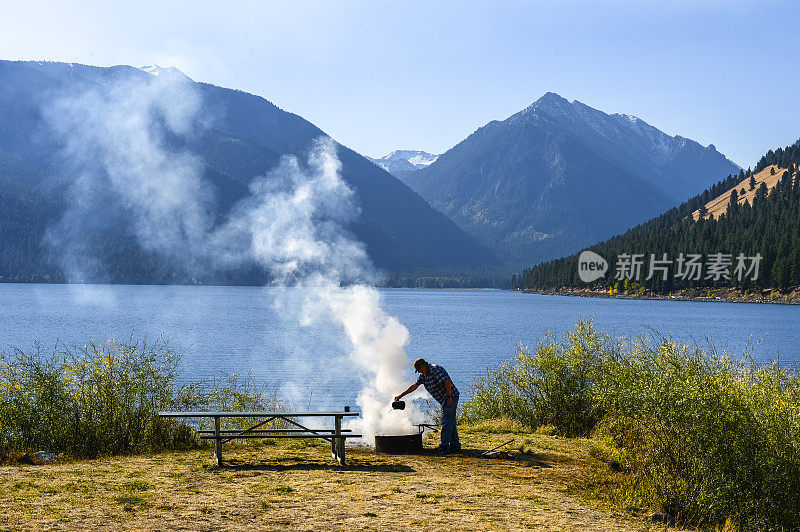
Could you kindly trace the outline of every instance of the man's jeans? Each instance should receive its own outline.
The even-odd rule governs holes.
[[[456,424],[456,411],[458,399],[454,398],[451,407],[442,406],[441,446],[445,449],[456,451],[461,449],[461,445],[458,436]]]

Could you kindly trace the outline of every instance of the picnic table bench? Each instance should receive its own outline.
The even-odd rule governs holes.
[[[198,430],[201,439],[215,439],[215,455],[218,465],[222,465],[222,444],[235,439],[268,438],[318,438],[331,442],[331,454],[341,465],[345,465],[345,442],[347,438],[360,438],[361,434],[352,434],[351,430],[342,428],[342,418],[358,416],[357,412],[344,411],[318,412],[260,412],[190,411],[162,411],[157,414],[162,417],[183,418],[212,418],[214,422],[214,430]],[[259,421],[254,425],[245,429],[221,429],[222,418],[255,418]],[[333,427],[320,429],[307,427],[297,422],[301,418],[333,418]],[[295,428],[260,428],[273,421],[280,421]]]

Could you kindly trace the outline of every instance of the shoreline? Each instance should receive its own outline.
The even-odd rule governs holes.
[[[773,298],[765,297],[761,295],[752,294],[747,297],[742,296],[727,289],[717,289],[701,291],[697,290],[690,291],[703,293],[707,295],[699,295],[685,290],[669,294],[655,294],[651,293],[635,294],[615,294],[607,290],[575,289],[546,290],[520,289],[521,293],[544,295],[614,299],[677,301],[685,301],[715,303],[738,303],[761,304],[794,305],[800,305],[800,295],[797,290],[787,295],[783,295]]]
[[[86,287],[112,287],[116,286],[135,287],[172,287],[176,286],[187,287],[226,287],[265,288],[282,287],[277,285],[272,285],[268,283],[262,284],[225,284],[203,283],[127,283],[57,282],[5,280],[0,276],[0,288],[4,285],[40,285],[63,286]],[[439,290],[465,290],[488,291],[497,291],[510,290],[510,288],[484,287],[431,287],[409,286],[398,286],[367,284],[362,285],[378,289]],[[353,286],[359,283],[354,283],[346,286]]]

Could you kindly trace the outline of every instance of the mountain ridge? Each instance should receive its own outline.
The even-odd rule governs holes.
[[[57,268],[43,242],[44,231],[58,218],[53,214],[63,210],[63,194],[72,177],[57,141],[47,133],[42,107],[59,95],[80,94],[87,90],[105,92],[117,81],[153,79],[153,74],[131,66],[95,67],[73,63],[0,61],[0,113],[5,118],[0,126],[0,193],[7,216],[0,216],[0,234],[6,243],[14,241],[18,254],[4,253],[0,265],[1,279],[70,281]],[[476,268],[497,263],[491,252],[456,227],[446,216],[432,208],[398,179],[348,148],[337,144],[344,180],[355,190],[361,213],[349,229],[364,243],[376,267],[389,271],[403,271]],[[213,185],[220,215],[246,194],[250,180],[271,170],[285,153],[304,158],[318,137],[328,135],[300,116],[282,110],[261,96],[200,82],[191,82],[201,96],[204,108],[210,110],[211,123],[197,135],[171,140],[200,157],[205,178]],[[132,247],[132,242],[121,234],[100,236],[114,240],[104,252],[113,263],[107,277],[94,280],[100,282],[191,282],[191,276],[177,264],[157,264],[157,258]],[[27,200],[49,190],[38,205]],[[251,271],[244,284],[257,282]],[[237,282],[229,277],[214,282]]]
[[[570,102],[551,91],[520,111],[501,121],[490,121],[439,157],[429,167],[398,176],[431,204],[454,220],[458,226],[498,251],[503,259],[514,265],[524,265],[560,256],[647,220],[699,192],[715,179],[741,169],[710,146],[706,147],[678,135],[670,136],[638,118],[620,114],[610,115],[577,101]]]

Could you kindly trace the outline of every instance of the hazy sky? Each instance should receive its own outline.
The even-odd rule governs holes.
[[[574,1],[390,1],[246,2],[161,1],[5,2],[0,7],[0,58],[67,61],[107,66],[117,64],[176,66],[194,79],[253,92],[313,122],[342,143],[366,155],[379,156],[397,148],[417,148],[438,153],[446,150],[490,120],[505,118],[551,91],[611,113],[634,114],[668,133],[679,134],[716,147],[740,165],[751,166],[768,149],[793,143],[800,135],[800,2],[760,0]]]

